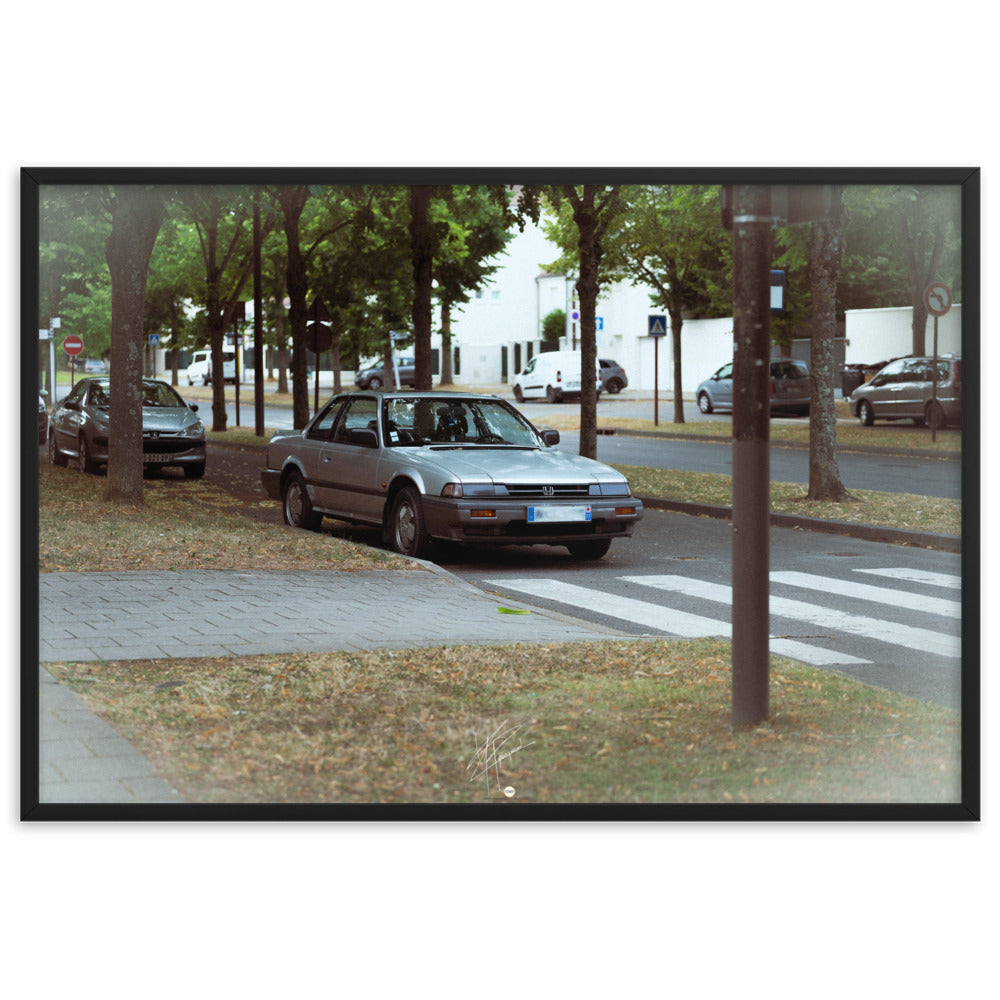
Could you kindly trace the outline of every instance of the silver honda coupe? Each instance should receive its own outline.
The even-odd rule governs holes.
[[[624,476],[607,465],[553,448],[560,439],[557,430],[539,431],[509,403],[499,397],[451,392],[356,393],[334,396],[301,431],[277,434],[269,443],[262,481],[267,496],[281,501],[285,523],[316,531],[324,516],[381,528],[383,540],[403,555],[425,557],[436,539],[468,544],[564,544],[575,558],[598,559],[607,553],[612,540],[631,536],[644,511]]]

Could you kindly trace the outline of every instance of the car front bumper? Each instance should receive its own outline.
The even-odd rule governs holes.
[[[642,502],[632,496],[616,498],[590,498],[573,501],[538,500],[529,503],[491,498],[451,500],[445,498],[423,497],[423,506],[427,530],[432,537],[461,542],[508,544],[556,544],[598,538],[630,537],[643,514]],[[559,520],[564,514],[569,520]]]

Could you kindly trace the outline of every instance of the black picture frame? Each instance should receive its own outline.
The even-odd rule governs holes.
[[[977,167],[733,168],[622,169],[618,168],[329,168],[72,168],[24,167],[21,172],[21,557],[21,819],[29,821],[235,821],[258,820],[315,821],[486,821],[490,822],[587,821],[972,821],[980,819],[980,663],[980,405],[980,171]],[[652,182],[734,184],[880,184],[955,185],[961,188],[962,238],[962,353],[967,376],[963,382],[962,541],[962,766],[961,801],[947,804],[916,803],[700,804],[602,805],[538,804],[504,812],[491,803],[458,805],[388,804],[356,805],[341,804],[257,805],[42,803],[39,796],[38,605],[38,445],[28,408],[37,392],[38,373],[30,347],[37,339],[39,298],[39,190],[48,185],[116,185],[352,183],[648,183]]]

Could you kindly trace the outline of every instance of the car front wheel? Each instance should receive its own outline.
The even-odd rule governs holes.
[[[366,388],[370,390],[379,390],[382,386],[382,379],[376,376],[368,380]]]
[[[401,554],[409,557],[422,558],[427,554],[430,544],[430,539],[427,532],[419,494],[413,487],[406,487],[399,492],[393,503],[391,518],[391,540],[394,549]]]
[[[296,472],[290,475],[283,486],[283,516],[285,523],[293,527],[314,531],[318,530],[321,524],[322,516],[313,510],[304,482],[300,474]]]
[[[713,407],[710,399],[707,393],[703,392],[699,394],[697,402],[698,402],[699,410],[704,414],[711,414],[713,411]]]
[[[874,413],[871,405],[868,401],[864,400],[859,403],[858,410],[858,418],[860,423],[864,426],[871,426],[874,421]]]
[[[519,403],[523,402],[524,398],[522,390],[519,384],[513,387],[513,393],[515,400]]]

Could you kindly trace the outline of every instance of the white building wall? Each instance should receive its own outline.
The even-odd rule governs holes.
[[[571,313],[575,304],[573,282],[560,275],[545,275],[541,268],[559,258],[559,249],[546,239],[540,228],[527,223],[523,233],[515,233],[490,284],[453,316],[453,344],[461,349],[461,370],[457,381],[467,385],[496,385],[502,382],[504,347],[507,354],[507,382],[513,381],[515,342],[521,345],[520,359],[522,368],[531,353],[537,353],[543,318],[556,308],[567,313],[567,348],[571,343]],[[664,309],[651,305],[649,289],[620,282],[605,288],[597,302],[597,316],[603,321],[597,333],[598,356],[614,358],[626,371],[630,388],[647,391],[654,389],[654,342],[648,335],[648,316],[666,314]],[[847,311],[845,364],[870,364],[911,353],[910,307]],[[682,384],[684,392],[692,395],[698,384],[733,357],[733,319],[685,320],[682,330]],[[961,350],[961,304],[956,304],[939,322],[939,354]],[[672,392],[673,378],[672,336],[659,337],[659,390]],[[926,345],[929,353],[933,348],[933,317],[928,320]],[[433,346],[440,347],[440,338],[436,335]]]
[[[872,309],[848,310],[845,315],[846,323],[845,333],[846,339],[845,364],[873,364],[912,353],[912,307]],[[938,318],[938,354],[961,352],[961,303],[954,305],[943,317]],[[925,349],[929,355],[933,350],[934,318],[929,315],[925,331]]]

